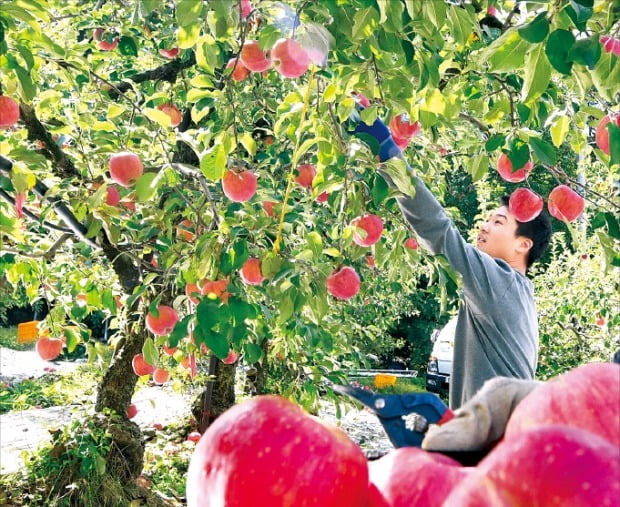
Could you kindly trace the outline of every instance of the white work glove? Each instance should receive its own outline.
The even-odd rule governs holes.
[[[431,425],[428,430],[422,443],[422,449],[437,451],[483,451],[489,449],[503,434],[509,418],[517,404],[542,382],[503,377],[498,377],[487,381],[473,397],[461,407],[454,412],[454,418],[440,425]]]

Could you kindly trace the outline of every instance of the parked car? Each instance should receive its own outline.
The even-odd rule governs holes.
[[[450,376],[452,372],[454,341],[457,317],[453,317],[441,330],[436,330],[430,335],[433,342],[433,347],[427,367],[426,376],[426,390],[432,392],[447,396],[449,390]]]

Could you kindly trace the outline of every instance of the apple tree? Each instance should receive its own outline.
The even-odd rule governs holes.
[[[214,397],[223,403],[197,407],[197,414],[212,417],[231,404],[231,364],[240,356],[264,376],[281,375],[283,393],[312,408],[324,381],[342,381],[347,368],[364,362],[363,341],[381,339],[402,314],[416,312],[406,294],[419,290],[421,280],[436,281],[445,299],[455,277],[442,258],[425,255],[399,213],[394,195],[412,190],[411,176],[399,160],[385,165],[397,188],[391,190],[377,171],[377,145],[351,136],[349,119],[356,113],[366,124],[383,117],[414,170],[443,201],[450,176],[459,170],[469,177],[480,215],[492,207],[499,188],[512,194],[515,208],[529,214],[545,207],[572,232],[572,249],[585,239],[575,232],[583,227],[595,235],[609,272],[618,268],[617,170],[620,159],[619,95],[620,61],[610,41],[619,39],[619,11],[604,0],[488,1],[341,0],[320,2],[255,0],[99,1],[16,0],[4,2],[0,14],[0,197],[3,277],[14,287],[23,287],[30,299],[47,298],[52,308],[40,331],[64,340],[67,350],[85,341],[92,356],[110,360],[97,397],[96,411],[126,415],[138,377],[131,364],[137,356],[159,370],[192,376],[202,363],[217,380]],[[143,450],[137,426],[129,423],[114,434],[122,446],[127,477],[139,475]],[[120,331],[108,346],[93,340],[81,322],[93,310],[103,311]],[[569,151],[577,161],[573,171],[563,167],[560,153]],[[552,191],[540,191],[542,181],[553,181]]]

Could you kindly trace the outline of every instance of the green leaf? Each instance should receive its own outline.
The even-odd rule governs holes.
[[[326,141],[326,139],[322,137],[317,137],[308,139],[303,142],[299,148],[295,151],[292,162],[293,166],[297,167],[300,158],[313,146],[322,141]]]
[[[254,139],[250,133],[246,132],[238,138],[240,142],[246,150],[251,156],[255,156],[257,147],[256,143]]]
[[[585,31],[587,27],[587,21],[592,17],[593,13],[593,8],[583,4],[577,0],[570,0],[570,4],[566,6],[564,10],[568,15],[573,22],[576,28],[580,31]]]
[[[136,195],[139,202],[148,202],[153,198],[157,191],[163,178],[163,171],[158,173],[144,173],[137,181],[135,187]]]
[[[491,44],[486,50],[481,51],[479,55],[476,54],[480,61],[488,61],[490,71],[499,72],[514,72],[514,70],[522,67],[525,59],[525,54],[532,47],[529,43],[520,37],[516,30],[509,30]]]
[[[167,127],[171,127],[171,117],[167,114],[160,110],[155,108],[144,108],[143,111],[144,115],[152,121],[162,126]]]
[[[81,340],[81,336],[73,329],[70,327],[66,327],[63,332],[65,339],[66,346],[69,353],[73,352],[78,344]]]
[[[322,251],[323,245],[322,239],[320,234],[316,231],[312,231],[306,235],[306,241],[309,248],[312,252],[315,258],[318,259],[320,256]]]
[[[29,72],[22,67],[18,65],[14,69],[17,76],[21,91],[21,95],[25,102],[31,102],[37,93],[37,89],[32,80]]]
[[[485,144],[485,148],[487,152],[491,152],[496,150],[504,145],[506,141],[506,136],[501,134],[495,134],[488,139]]]
[[[549,32],[549,23],[547,19],[547,12],[545,11],[537,15],[531,22],[524,26],[519,28],[518,32],[521,37],[531,43],[540,43],[546,38]]]
[[[178,47],[182,49],[186,49],[191,48],[195,45],[199,37],[201,28],[201,23],[196,23],[191,25],[185,26],[181,26],[177,31],[177,39]],[[198,4],[198,2],[192,2],[191,2]]]
[[[179,0],[176,5],[176,15],[177,23],[182,27],[194,24],[195,23],[199,23],[203,6],[203,2],[198,2],[194,0]]]
[[[595,34],[586,39],[582,39],[575,42],[569,51],[568,58],[572,61],[579,64],[587,66],[590,70],[594,69],[601,56],[601,45],[599,42],[599,38],[598,34]]]
[[[534,137],[529,138],[529,143],[539,160],[544,164],[550,165],[554,165],[557,161],[557,153],[555,149],[552,145],[545,141],[541,139]]]
[[[219,145],[208,150],[202,157],[200,163],[200,169],[204,176],[210,180],[215,181],[219,181],[222,177],[226,169],[226,165],[225,163],[226,155],[223,149]],[[222,153],[224,153],[224,163],[222,163]]]
[[[550,132],[553,144],[557,147],[560,147],[565,140],[566,136],[569,133],[570,119],[567,115],[561,115],[556,117],[555,117],[550,128]]]
[[[557,29],[550,34],[546,44],[545,51],[551,65],[559,72],[566,75],[570,75],[573,64],[569,57],[569,52],[575,41],[575,36],[569,31],[561,29]]]
[[[379,15],[375,9],[371,7],[358,10],[355,14],[353,20],[352,38],[354,42],[360,39],[366,38],[372,35],[377,27]]]
[[[377,174],[375,174],[372,183],[371,192],[373,203],[375,206],[379,207],[387,197],[389,194],[389,188],[384,178]]]
[[[138,56],[138,46],[136,41],[133,37],[127,36],[122,36],[119,41],[118,48],[121,54],[127,56]]]
[[[457,43],[461,45],[465,45],[472,31],[472,27],[475,26],[475,21],[467,10],[459,6],[448,6],[448,15],[447,20],[450,33]],[[433,3],[440,3],[438,2],[430,2]]]
[[[156,367],[159,363],[159,353],[156,347],[152,338],[148,337],[145,341],[142,348],[142,353],[146,362]]]
[[[530,159],[530,153],[529,146],[524,142],[518,138],[514,138],[511,142],[510,146],[510,150],[506,152],[512,164],[513,168],[522,168]]]
[[[247,364],[251,364],[255,363],[261,359],[263,352],[261,348],[257,344],[251,343],[246,343],[243,345],[244,355],[244,359]]]
[[[522,91],[522,99],[526,104],[531,103],[540,97],[549,84],[551,77],[551,67],[543,46],[539,45],[531,50],[526,57],[525,68],[525,73]]]
[[[441,28],[445,23],[447,18],[446,3],[443,1],[424,1],[419,3],[422,7],[424,17],[428,19],[436,29]]]
[[[469,164],[469,172],[474,182],[481,180],[488,172],[489,164],[489,157],[483,154],[479,154],[471,158]]]
[[[385,173],[392,181],[397,190],[407,197],[414,197],[416,192],[415,187],[416,187],[415,180],[404,161],[399,158],[392,158],[384,164],[380,172]]]
[[[170,347],[177,347],[178,343],[184,338],[188,335],[188,329],[190,321],[193,319],[193,315],[188,315],[177,323],[168,338],[168,343]]]

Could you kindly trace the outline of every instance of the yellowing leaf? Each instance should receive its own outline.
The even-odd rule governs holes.
[[[553,144],[557,147],[561,146],[564,141],[569,130],[570,120],[567,116],[563,115],[555,118],[550,129],[551,136]]]
[[[439,89],[435,88],[428,94],[424,108],[427,111],[432,112],[436,114],[442,114],[445,112],[446,104],[445,98],[444,98]]]
[[[92,129],[96,131],[116,132],[117,128],[115,124],[109,121],[95,121],[92,125]]]
[[[106,115],[108,119],[112,119],[117,117],[124,113],[126,110],[126,108],[120,105],[116,104],[110,104],[107,111],[107,115]]]
[[[145,108],[143,111],[146,117],[152,121],[162,126],[167,127],[171,127],[171,120],[170,116],[166,114],[162,111],[158,109],[152,108]]]
[[[246,132],[239,138],[240,143],[241,143],[249,154],[253,156],[256,154],[256,147],[257,149],[256,143],[250,133]]]

